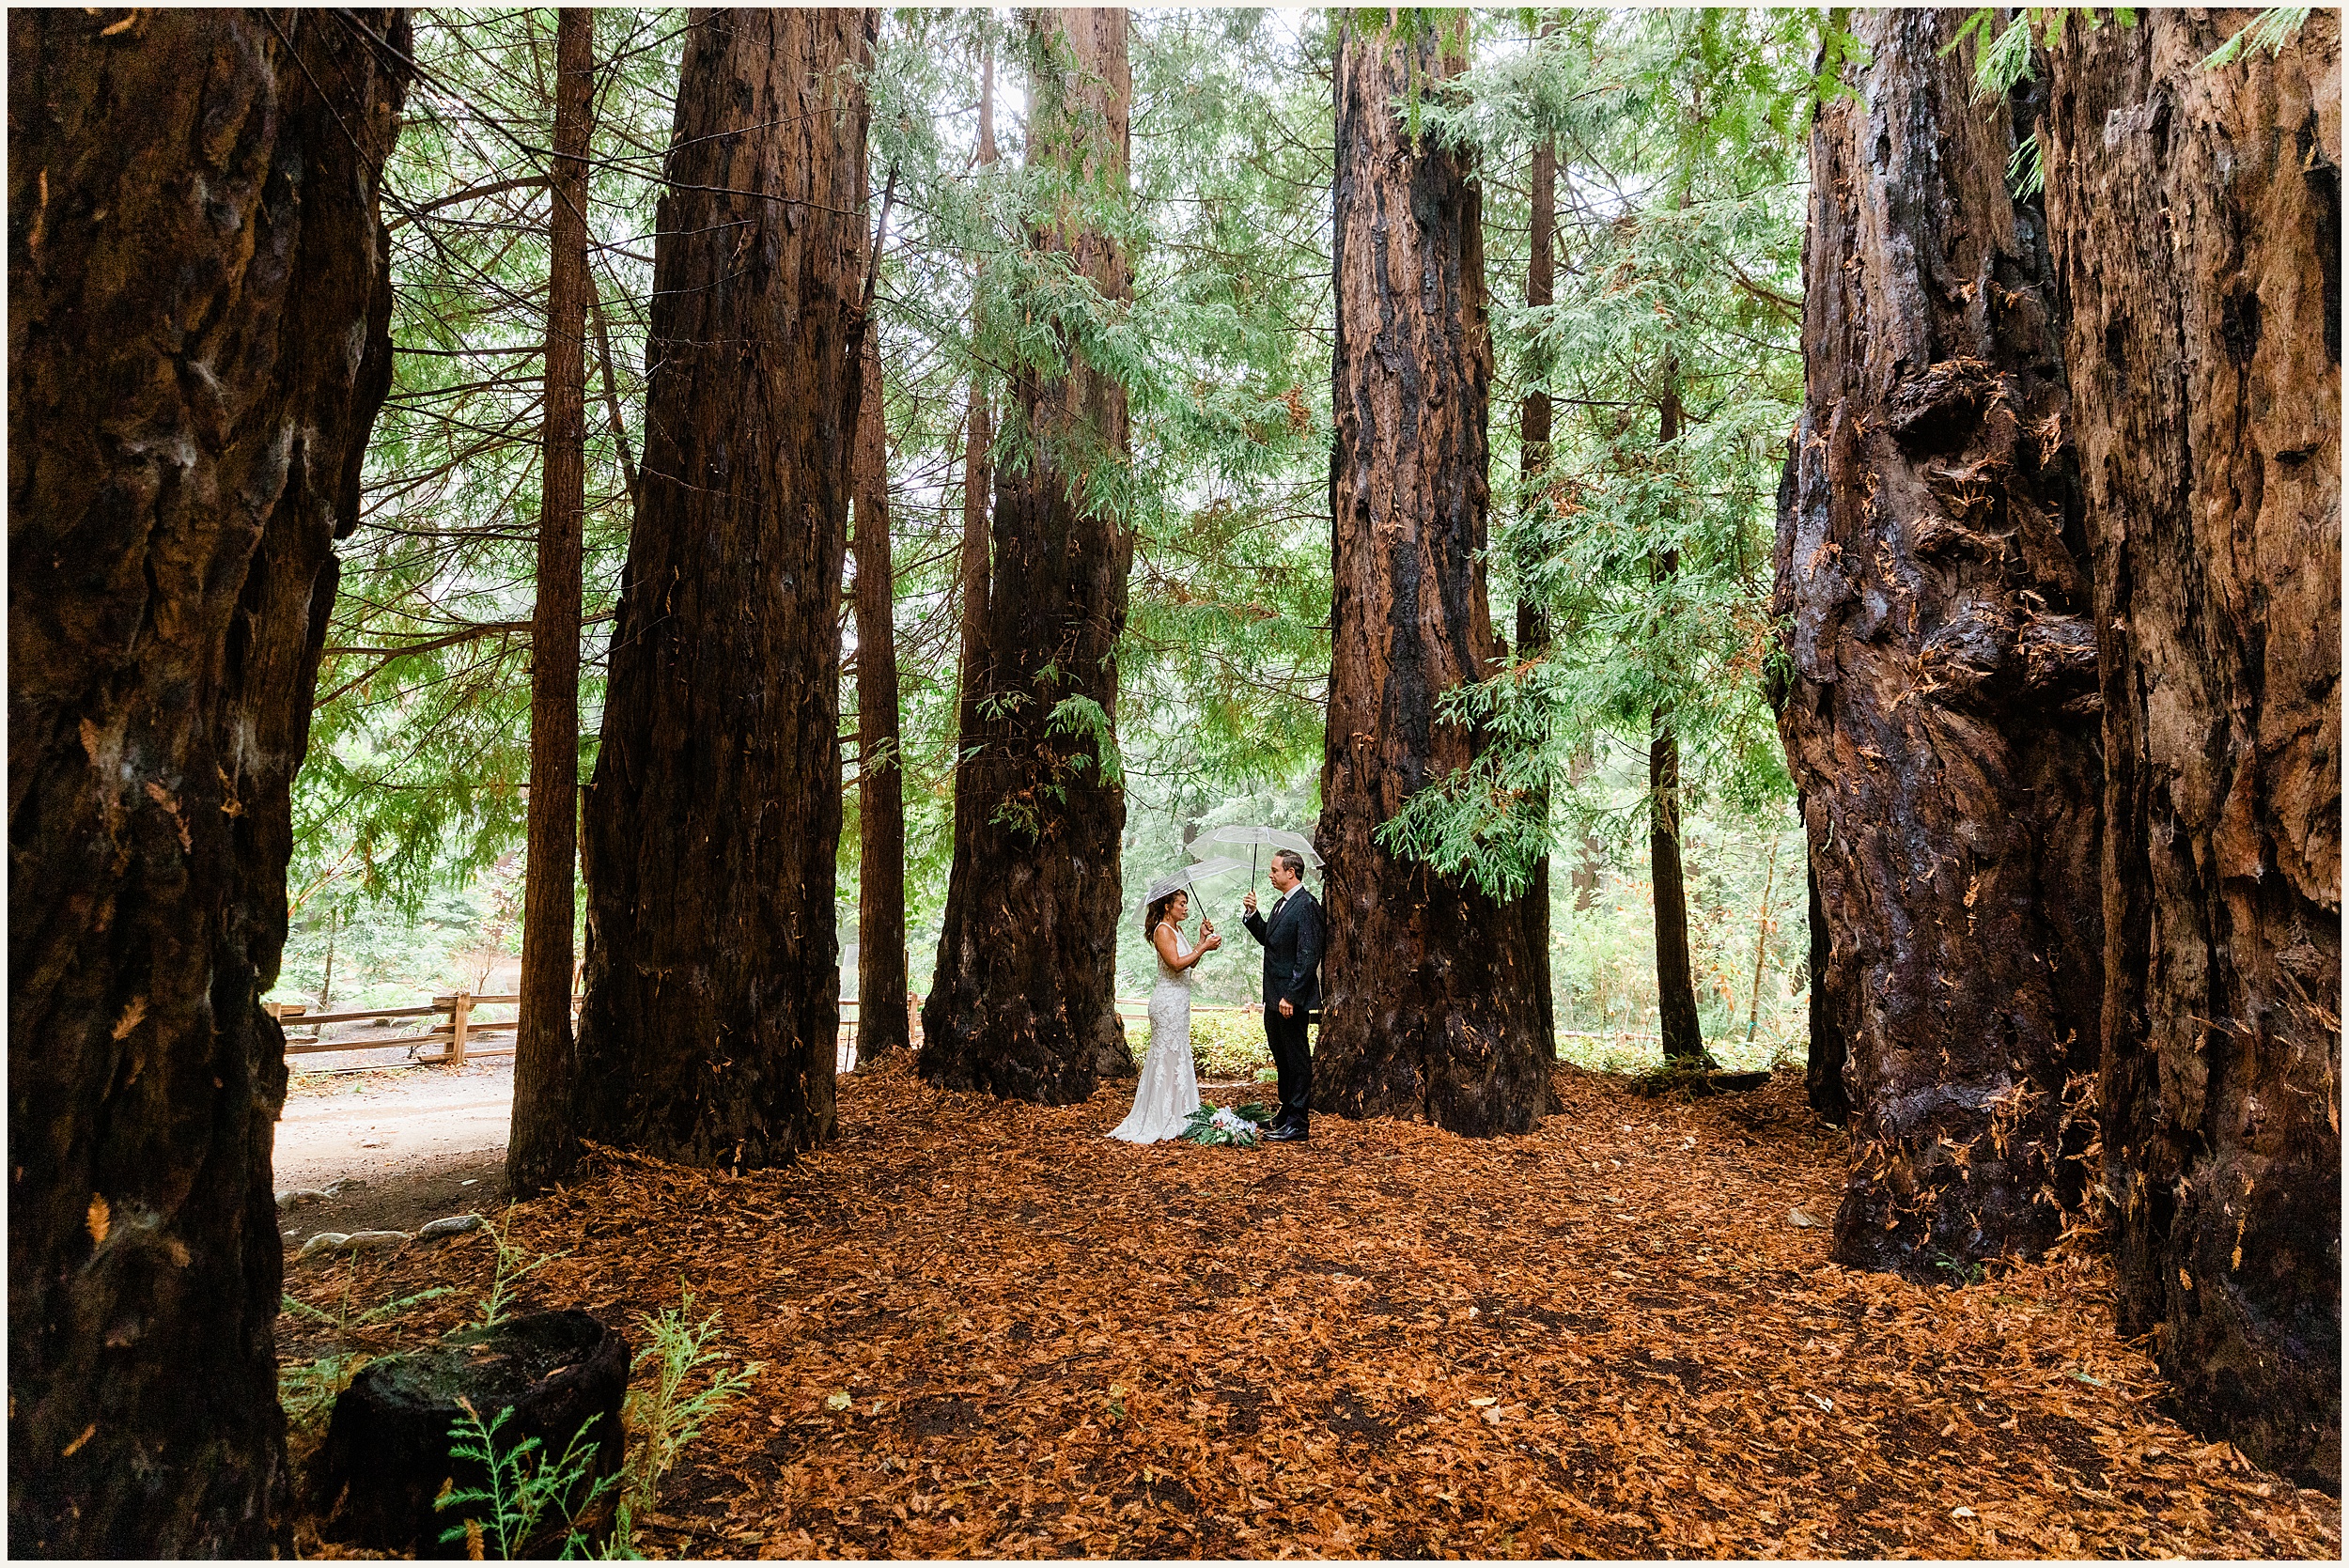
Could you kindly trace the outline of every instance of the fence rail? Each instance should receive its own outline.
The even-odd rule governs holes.
[[[478,1019],[473,1017],[475,1007],[519,1004],[519,994],[457,993],[435,997],[428,1004],[313,1013],[301,1003],[264,1003],[265,1008],[287,1031],[286,1056],[292,1057],[344,1051],[378,1050],[405,1046],[419,1064],[458,1065],[467,1061],[513,1055],[516,1048],[509,1040],[519,1025],[516,1019]],[[381,1037],[326,1040],[322,1029],[333,1024],[439,1017],[447,1020],[421,1032]],[[861,1009],[855,999],[841,1000],[836,1065],[840,1072],[850,1071],[856,1063]],[[1121,1018],[1138,1020],[1147,1017],[1147,999],[1120,997],[1113,1005]],[[1239,1005],[1194,1005],[1193,1015],[1246,1015],[1260,1009]],[[477,1042],[491,1034],[510,1037],[506,1045],[484,1047]],[[418,1056],[417,1048],[438,1044],[437,1053]],[[574,1017],[581,999],[574,995]]]

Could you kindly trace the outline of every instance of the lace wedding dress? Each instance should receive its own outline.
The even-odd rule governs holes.
[[[1191,982],[1196,969],[1171,969],[1161,955],[1158,958],[1159,979],[1149,998],[1150,1042],[1130,1115],[1108,1136],[1139,1144],[1174,1139],[1200,1103],[1190,1041]],[[1191,950],[1179,932],[1174,935],[1178,956],[1188,956]]]

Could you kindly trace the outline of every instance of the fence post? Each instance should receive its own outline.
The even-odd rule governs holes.
[[[470,1015],[474,1001],[473,994],[460,991],[451,998],[451,1013],[452,1030],[450,1043],[446,1056],[446,1064],[461,1064],[465,1059],[466,1044]]]

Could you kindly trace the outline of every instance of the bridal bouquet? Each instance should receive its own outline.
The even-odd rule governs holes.
[[[1203,1145],[1252,1146],[1261,1140],[1263,1125],[1268,1120],[1268,1113],[1261,1104],[1251,1103],[1235,1110],[1204,1104],[1192,1112],[1179,1137]]]

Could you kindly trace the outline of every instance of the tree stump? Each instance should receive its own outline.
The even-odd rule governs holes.
[[[487,1485],[488,1478],[480,1463],[452,1458],[452,1434],[468,1402],[486,1425],[510,1410],[494,1441],[501,1455],[533,1436],[539,1440],[538,1463],[552,1463],[583,1429],[594,1447],[589,1478],[615,1470],[623,1457],[621,1410],[630,1365],[625,1337],[583,1312],[534,1313],[491,1327],[460,1330],[429,1346],[376,1360],[364,1369],[338,1400],[313,1473],[312,1491],[325,1537],[388,1550],[410,1550],[426,1557],[464,1557],[462,1541],[444,1548],[441,1531],[463,1520],[460,1510],[436,1510],[435,1499],[450,1482],[459,1490]],[[576,1509],[583,1499],[584,1484],[564,1506]]]

